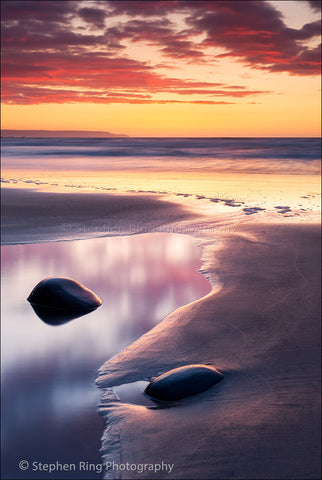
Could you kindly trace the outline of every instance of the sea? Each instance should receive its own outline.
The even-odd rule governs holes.
[[[102,170],[106,172],[116,170],[140,170],[163,171],[173,170],[198,171],[260,173],[315,173],[319,171],[319,161],[321,157],[321,142],[319,138],[125,138],[2,138],[2,153],[5,167],[12,168],[18,167],[51,170]]]
[[[140,138],[3,138],[1,150],[2,156],[2,183],[9,186],[67,190],[79,189],[127,192],[143,192],[204,197],[212,201],[227,200],[239,203],[245,208],[262,208],[274,212],[274,208],[284,206],[295,209],[297,213],[315,211],[320,208],[321,143],[320,138]]]

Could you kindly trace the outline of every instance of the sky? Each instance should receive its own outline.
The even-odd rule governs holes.
[[[99,130],[144,137],[183,136],[207,137],[226,136],[271,137],[320,136],[321,72],[321,3],[316,0],[250,0],[215,0],[81,1],[11,1],[1,0],[2,60],[2,129]]]

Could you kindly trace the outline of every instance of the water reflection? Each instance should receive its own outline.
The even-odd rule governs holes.
[[[61,472],[19,471],[18,461],[24,459],[46,463],[56,462],[76,464],[80,461],[101,462],[99,454],[100,437],[104,427],[102,419],[96,412],[96,406],[100,393],[93,383],[98,368],[107,360],[155,325],[168,313],[179,306],[205,295],[210,289],[208,282],[197,270],[200,264],[200,252],[189,237],[170,234],[147,234],[131,237],[115,237],[78,241],[31,245],[2,246],[2,399],[3,459],[2,466],[4,479],[87,478],[101,478],[100,474],[92,472]],[[42,322],[36,315],[26,300],[32,288],[39,280],[49,276],[61,276],[72,277],[95,292],[103,301],[103,306],[87,315],[55,328]]]
[[[81,312],[83,313],[72,311],[55,309],[53,308],[35,304],[30,304],[36,314],[41,320],[50,325],[54,326],[58,326],[85,315],[90,312]]]

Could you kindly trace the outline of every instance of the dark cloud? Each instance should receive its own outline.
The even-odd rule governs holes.
[[[27,52],[36,50],[41,52],[45,50],[53,50],[57,51],[64,50],[73,50],[73,46],[79,48],[83,47],[96,47],[101,45],[105,42],[108,47],[108,43],[104,35],[91,35],[75,33],[67,29],[62,29],[59,27],[49,30],[45,25],[35,29],[31,29],[24,25],[23,27],[11,26],[4,26],[2,30],[2,46],[4,56],[8,53],[22,49]]]
[[[304,75],[315,75],[320,73],[320,64],[303,61],[305,54],[309,54],[310,48],[303,46],[303,42],[321,35],[321,20],[309,23],[298,29],[288,28],[284,22],[282,14],[269,3],[263,0],[235,0],[197,1],[182,0],[178,1],[133,2],[119,1],[111,2],[113,6],[113,14],[127,14],[137,18],[124,23],[118,33],[124,39],[134,42],[145,41],[157,46],[164,55],[175,59],[188,60],[194,62],[211,61],[205,52],[205,47],[221,47],[227,52],[219,57],[228,56],[237,58],[249,66],[270,71],[284,71],[291,74]],[[186,21],[189,27],[180,32],[175,31],[170,23],[160,25],[160,17],[165,21],[165,14],[179,11],[186,13]],[[194,34],[206,34],[206,39],[197,45],[192,39]],[[317,11],[317,2],[313,0],[310,4]],[[159,18],[155,19],[157,13]]]
[[[1,17],[4,22],[10,22],[25,21],[30,18],[41,21],[53,23],[57,22],[60,23],[65,23],[68,21],[69,17],[75,15],[77,8],[77,2],[65,0],[63,1],[49,1],[43,0],[39,1],[25,0],[20,1],[10,0],[1,0]]]
[[[155,16],[159,17],[163,14],[170,12],[181,10],[185,7],[181,4],[186,2],[171,0],[155,0],[157,1],[149,0],[142,1],[124,0],[114,0],[110,2],[107,2],[111,8],[111,15],[122,15],[126,14],[130,16],[143,16],[148,17]]]
[[[280,13],[269,4],[264,1],[246,1],[240,2],[233,1],[225,2],[215,2],[212,11],[199,9],[198,14],[192,15],[187,19],[194,33],[206,33],[206,38],[203,42],[204,47],[221,47],[227,51],[219,57],[234,57],[239,59],[250,66],[271,71],[284,71],[293,74],[303,75],[320,74],[320,66],[314,63],[302,62],[304,50],[308,53],[310,49],[303,46],[302,41],[311,39],[319,35],[321,30],[321,20],[304,25],[300,30],[288,28],[284,23]]]
[[[286,32],[293,32],[293,38],[300,40],[304,40],[319,36],[321,36],[321,20],[317,20],[319,21],[312,22],[304,25],[300,30],[288,29],[287,28]]]
[[[269,69],[270,71],[281,72],[287,70],[287,67],[293,74],[302,75],[307,75],[310,70],[313,74],[320,71],[321,65],[321,44],[315,48],[311,49],[303,49],[301,53],[298,56],[298,61],[296,65],[292,62],[288,65],[284,62],[279,65],[277,64],[270,66]]]
[[[307,2],[314,11],[319,11],[317,12],[321,11],[321,8],[322,4],[320,0],[307,0]]]
[[[246,97],[269,92],[250,90],[241,85],[230,86],[216,82],[199,82],[168,77],[159,73],[151,65],[154,61],[145,62],[126,56],[126,45],[144,45],[156,47],[166,60],[162,67],[169,68],[178,62],[199,64],[203,62],[218,62],[225,57],[234,58],[249,66],[274,72],[287,72],[298,75],[308,75],[320,73],[320,48],[310,48],[304,43],[320,35],[320,21],[308,23],[299,29],[289,28],[285,25],[281,13],[265,0],[255,1],[202,1],[177,0],[157,1],[93,1],[88,7],[81,1],[35,1],[27,0],[19,1],[1,1],[2,18],[2,64],[4,101],[12,103],[68,102],[89,101],[97,102],[126,101],[139,103],[166,102],[185,102],[189,100],[155,100],[151,95],[159,93],[186,95],[202,95],[204,99],[190,101],[216,103],[212,97]],[[184,14],[186,21],[181,27],[174,23],[176,17],[166,16],[174,11]],[[206,47],[220,47],[223,52],[210,54]],[[315,10],[317,2],[309,2]]]
[[[188,40],[185,32],[179,33],[175,31],[174,26],[170,20],[162,19],[152,20],[148,22],[144,20],[132,20],[125,22],[120,26],[111,28],[107,30],[107,35],[115,38],[117,42],[128,40],[134,43],[142,42],[159,47],[159,50],[167,56],[174,58],[189,59],[201,59],[204,55],[202,50],[198,49],[192,41]]]
[[[90,8],[84,7],[86,8],[81,8],[78,12],[79,16],[88,23],[93,25],[94,26],[99,29],[104,28],[105,24],[106,11],[101,9]]]

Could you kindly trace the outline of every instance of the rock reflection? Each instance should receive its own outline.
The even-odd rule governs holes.
[[[49,325],[56,326],[62,325],[72,320],[83,316],[89,313],[88,312],[84,312],[66,311],[40,305],[34,304],[30,304],[32,308],[38,317],[44,322]]]

